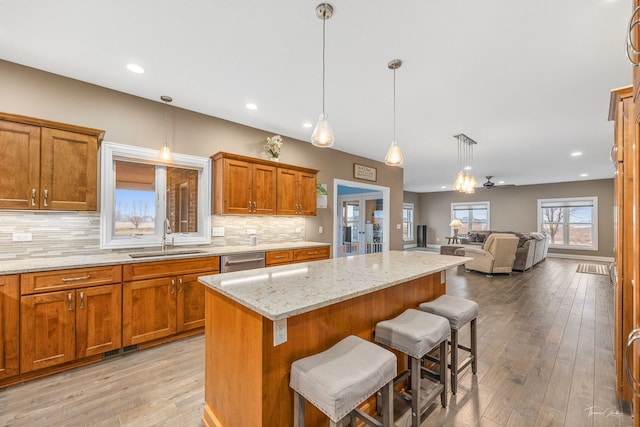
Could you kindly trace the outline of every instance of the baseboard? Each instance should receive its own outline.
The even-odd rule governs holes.
[[[407,244],[403,245],[403,249],[406,249],[413,248],[417,247],[417,244],[413,243],[415,244]]]
[[[585,255],[567,254],[559,253],[553,253],[549,252],[546,257],[571,259],[582,260],[593,261],[606,262],[613,263],[615,258],[611,257],[591,256]]]

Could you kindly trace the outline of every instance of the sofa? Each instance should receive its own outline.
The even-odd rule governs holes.
[[[485,273],[490,277],[495,273],[511,273],[513,268],[519,238],[515,235],[511,233],[493,233],[487,237],[482,248],[478,247],[468,246],[458,250],[464,251],[464,255],[473,259],[464,263],[465,269],[477,271]]]
[[[507,233],[512,234],[518,237],[518,243],[516,251],[515,260],[512,269],[518,271],[526,271],[545,259],[547,255],[550,238],[546,233],[534,232],[526,233],[506,231],[506,232],[491,230],[484,230],[480,231],[470,231],[466,238],[460,238],[461,244],[465,247],[478,247],[482,248],[488,236],[495,233]],[[463,254],[461,250],[459,254]]]

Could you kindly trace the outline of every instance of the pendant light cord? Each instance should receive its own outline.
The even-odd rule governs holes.
[[[323,117],[325,114],[325,50],[326,50],[325,46],[326,44],[325,39],[326,15],[326,13],[323,17],[323,21],[322,56],[322,109]]]
[[[167,147],[168,147],[167,135],[167,124],[168,116],[167,111],[168,105],[167,101],[165,101],[164,114],[164,146]]]
[[[396,70],[394,67],[393,72],[393,138],[394,144],[396,141]]]

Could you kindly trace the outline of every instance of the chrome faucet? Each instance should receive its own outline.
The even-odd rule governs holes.
[[[167,246],[166,240],[167,234],[171,234],[172,232],[170,222],[168,218],[165,218],[163,225],[163,233],[161,247],[161,251],[165,251],[168,245]]]

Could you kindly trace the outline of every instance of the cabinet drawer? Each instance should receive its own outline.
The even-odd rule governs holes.
[[[283,250],[281,251],[272,251],[266,253],[266,265],[268,266],[281,264],[292,263],[294,260],[294,250]]]
[[[327,245],[323,247],[319,247],[300,249],[296,249],[294,252],[294,260],[297,262],[309,260],[324,259],[329,258],[330,254],[330,249]]]
[[[21,295],[23,295],[67,289],[72,289],[122,282],[122,269],[120,265],[109,266],[93,267],[74,269],[46,271],[40,272],[21,274]]]
[[[203,272],[219,272],[220,268],[220,256],[213,257],[193,258],[188,259],[164,261],[159,261],[130,264],[123,265],[123,280],[126,281],[156,278],[183,274]]]

